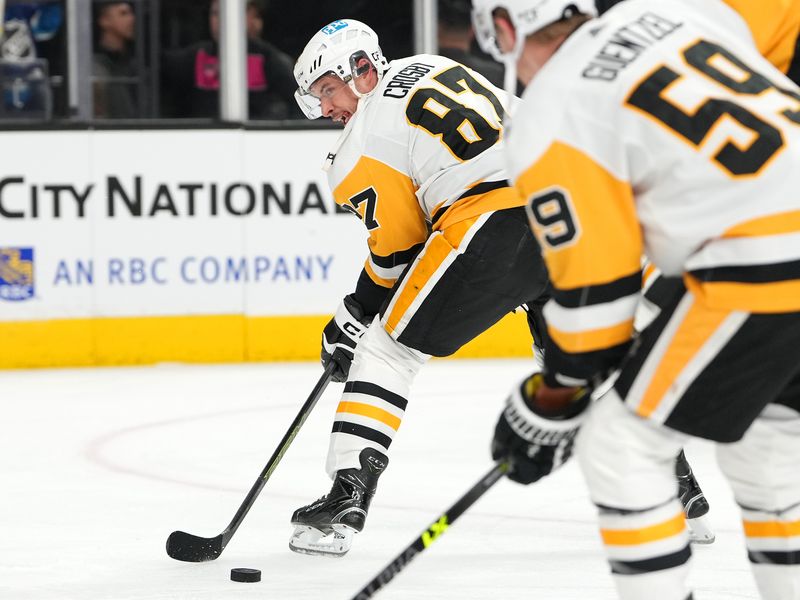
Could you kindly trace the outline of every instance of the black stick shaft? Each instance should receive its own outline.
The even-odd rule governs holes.
[[[167,554],[173,559],[189,562],[201,562],[213,560],[219,557],[249,511],[258,496],[327,386],[336,365],[331,362],[327,367],[297,415],[267,464],[253,485],[231,521],[223,532],[212,538],[207,538],[180,531],[173,531],[168,538],[166,544]]]
[[[268,462],[253,485],[231,521],[223,533],[223,548],[239,527],[260,493],[313,409],[329,383],[336,364],[331,360],[303,405]]]
[[[420,553],[433,543],[436,539],[505,474],[508,468],[507,463],[498,463],[488,472],[467,492],[413,541],[410,545],[393,560],[351,600],[367,600],[385,586]]]

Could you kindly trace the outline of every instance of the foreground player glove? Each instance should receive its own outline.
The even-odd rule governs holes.
[[[505,460],[510,462],[509,478],[519,483],[530,484],[545,476],[562,465],[571,455],[574,440],[589,402],[590,396],[586,388],[543,388],[544,379],[542,373],[536,373],[526,379],[513,390],[495,428],[491,451],[494,460]]]
[[[368,323],[362,306],[350,294],[344,298],[335,315],[324,328],[322,338],[321,363],[326,367],[332,362],[337,365],[332,375],[332,380],[336,382],[342,382],[346,381],[354,354],[355,347],[366,330]]]

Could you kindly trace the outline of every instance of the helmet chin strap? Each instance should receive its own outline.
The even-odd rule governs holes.
[[[511,52],[503,54],[503,62],[505,67],[504,76],[504,87],[506,92],[513,97],[517,92],[517,64],[522,53],[524,42],[524,37],[517,35],[515,41],[513,48]]]
[[[506,55],[503,62],[505,66],[504,79],[504,90],[510,95],[516,95],[517,89],[517,59],[511,55]]]

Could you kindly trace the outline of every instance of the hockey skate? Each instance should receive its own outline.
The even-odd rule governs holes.
[[[354,534],[360,532],[364,527],[368,509],[377,487],[378,478],[388,464],[388,457],[373,448],[365,448],[359,455],[361,467],[338,471],[335,478],[330,492],[315,502],[295,510],[291,522],[295,528],[289,543],[290,549],[299,553],[332,557],[343,557],[350,549]]]
[[[679,499],[683,505],[689,531],[690,542],[700,544],[712,544],[716,537],[709,527],[705,517],[709,511],[709,505],[692,472],[692,470],[682,450],[676,461],[676,474],[679,486]]]

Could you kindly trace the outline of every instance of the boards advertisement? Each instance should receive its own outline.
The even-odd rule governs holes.
[[[318,356],[320,331],[344,295],[352,291],[367,253],[366,231],[357,218],[335,205],[321,165],[339,133],[335,131],[259,131],[224,129],[212,130],[78,131],[4,132],[4,168],[0,180],[0,367],[17,367],[149,363],[163,361],[221,361],[310,359]]]

